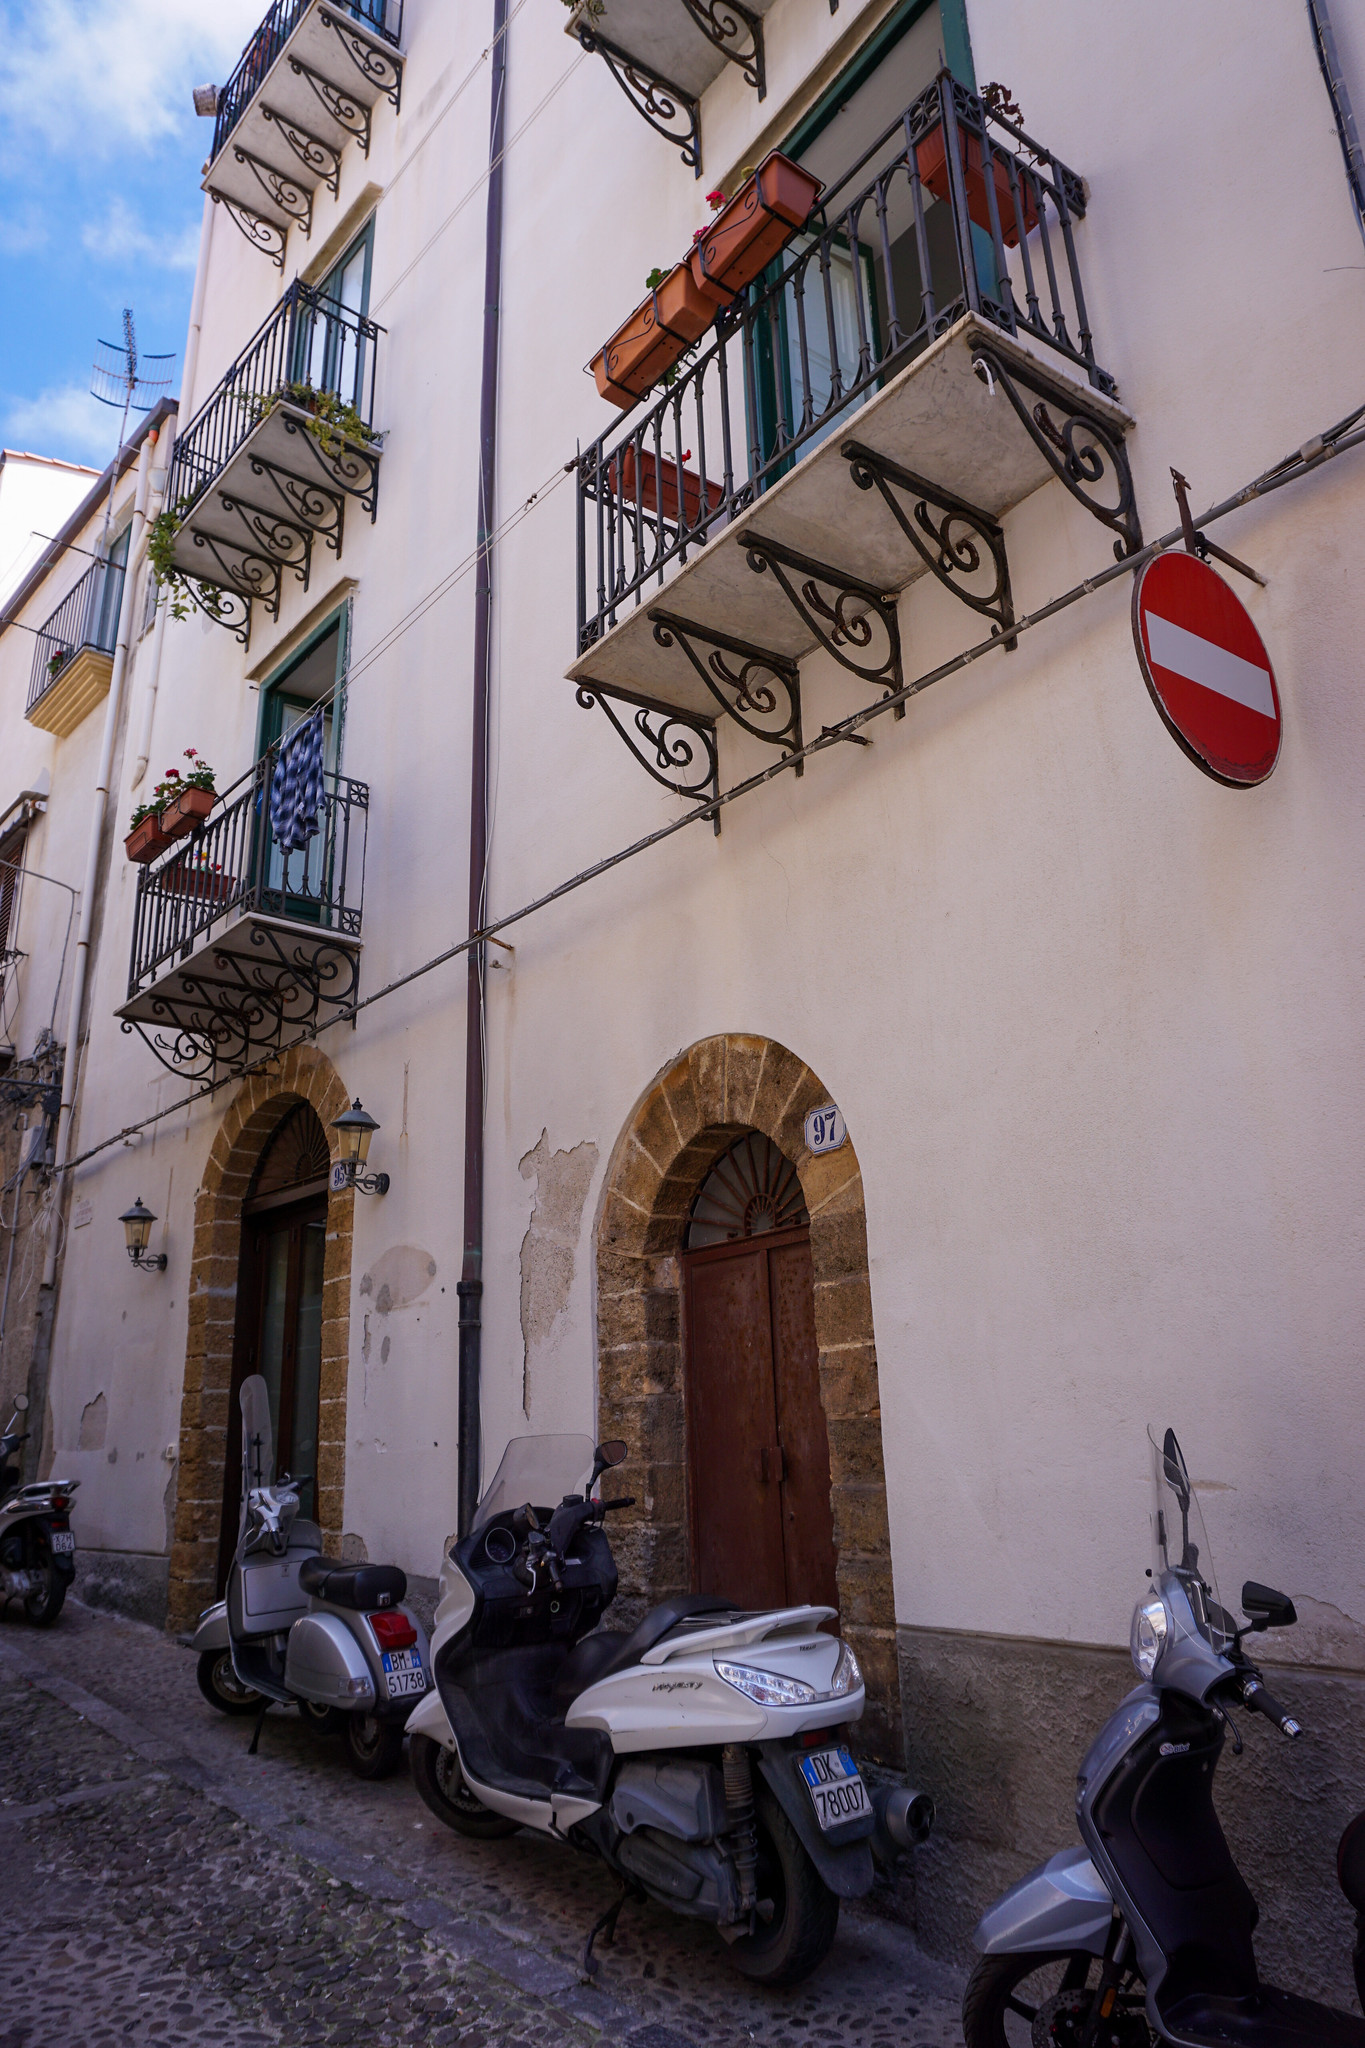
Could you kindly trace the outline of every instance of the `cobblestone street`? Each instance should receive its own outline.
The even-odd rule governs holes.
[[[523,1835],[492,1845],[461,1840],[426,1813],[406,1775],[368,1786],[348,1772],[339,1740],[313,1737],[290,1712],[270,1714],[256,1759],[246,1755],[251,1723],[220,1718],[199,1696],[190,1655],[158,1632],[69,1603],[54,1630],[40,1633],[14,1618],[0,1625],[0,1887],[7,1933],[0,1975],[0,2048],[95,2048],[115,2044],[427,2043],[626,2042],[633,2048],[827,2045],[837,2048],[951,2048],[960,2041],[958,1978],[921,1957],[898,1924],[845,1906],[834,1952],[810,1983],[785,1994],[759,1993],[728,1968],[715,1937],[650,1905],[628,1907],[595,1985],[583,1985],[576,1964],[589,1925],[616,1894],[608,1873],[555,1844]]]

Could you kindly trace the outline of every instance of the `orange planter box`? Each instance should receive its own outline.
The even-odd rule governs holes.
[[[679,465],[668,459],[660,461],[650,450],[641,451],[638,457],[633,441],[622,452],[619,466],[621,499],[628,510],[636,505],[677,524],[679,517]],[[681,473],[681,499],[684,523],[689,528],[695,527],[702,517],[702,479],[698,473],[684,467]],[[707,512],[718,511],[724,494],[720,483],[706,483]],[[618,464],[614,459],[608,466],[608,480],[614,491],[617,487]]]
[[[982,165],[983,152],[981,139],[958,124],[969,216],[972,222],[989,234],[991,229],[988,193]],[[950,176],[941,122],[915,147],[918,174],[935,199],[946,201],[950,198]],[[1005,246],[1014,248],[1019,240],[1017,217],[1007,167],[998,156],[991,157],[1001,236]],[[1038,212],[1033,188],[1020,169],[1019,179],[1027,233],[1038,226]]]
[[[181,867],[173,862],[157,876],[156,885],[166,892],[182,896],[201,903],[218,903],[228,900],[236,886],[236,878],[230,874],[211,869],[195,867]]]
[[[677,264],[593,359],[592,368],[600,395],[627,409],[651,389],[689,346],[704,334],[715,318],[715,303],[697,288],[687,264]]]
[[[216,792],[198,787],[188,787],[160,813],[161,827],[169,842],[181,837],[206,820],[216,800]]]
[[[688,260],[696,287],[718,305],[726,305],[754,279],[804,225],[823,188],[820,180],[778,151],[772,152],[727,204],[697,242]]]
[[[125,852],[129,861],[136,864],[146,864],[155,858],[172,843],[170,837],[163,832],[159,816],[153,813],[141,821],[125,839]]]

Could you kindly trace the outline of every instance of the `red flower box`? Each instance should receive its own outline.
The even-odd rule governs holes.
[[[991,226],[987,188],[982,165],[982,138],[958,124],[969,218],[989,235]],[[943,127],[941,121],[916,147],[916,164],[920,178],[936,200],[948,201],[950,194],[950,174],[946,153]],[[1017,216],[1006,163],[993,152],[992,167],[1001,235],[1004,246],[1014,248],[1019,240]],[[1018,174],[1026,231],[1031,233],[1039,223],[1034,186],[1020,164]]]
[[[129,861],[138,864],[146,864],[155,858],[172,843],[171,838],[163,831],[160,818],[155,812],[142,820],[125,839],[125,852]]]
[[[686,263],[676,264],[591,362],[600,395],[627,409],[650,390],[693,342],[697,341],[715,319],[715,303],[697,287]]]
[[[160,813],[160,823],[168,843],[182,837],[206,820],[216,800],[216,791],[191,785],[184,790]]]
[[[645,512],[656,513],[676,524],[679,518],[678,464],[668,459],[660,461],[649,449],[638,452],[632,440],[621,453],[619,467],[621,501],[627,510],[639,505]],[[698,473],[683,467],[681,477],[684,524],[690,529],[698,524],[702,515],[702,479]],[[724,497],[721,484],[709,481],[706,486],[708,513],[718,510]],[[607,471],[610,488],[617,490],[618,464],[614,458]]]
[[[726,305],[755,279],[805,223],[823,188],[820,179],[777,151],[772,151],[699,238],[688,260],[697,288],[719,306]]]
[[[228,900],[236,886],[236,878],[229,873],[194,865],[184,866],[173,862],[155,877],[156,886],[166,892],[179,895],[201,903],[215,904]]]

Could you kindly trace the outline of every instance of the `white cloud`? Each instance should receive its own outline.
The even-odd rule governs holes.
[[[96,259],[118,262],[140,259],[156,267],[193,273],[196,266],[200,228],[192,222],[172,239],[149,232],[134,211],[120,195],[110,201],[104,220],[87,223],[81,232],[82,247]]]
[[[94,398],[85,386],[72,384],[46,390],[34,398],[17,401],[5,413],[3,436],[6,445],[67,460],[84,461],[101,468],[113,458],[118,437],[120,415]]]
[[[0,120],[9,130],[11,148],[21,133],[37,134],[55,149],[76,148],[86,155],[102,156],[125,146],[144,148],[194,122],[189,93],[193,83],[224,80],[266,8],[261,0],[69,0],[47,0],[44,6],[0,9]]]

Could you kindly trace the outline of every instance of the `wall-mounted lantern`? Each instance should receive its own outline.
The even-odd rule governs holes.
[[[372,1136],[380,1127],[377,1121],[366,1113],[357,1097],[350,1108],[332,1120],[331,1128],[341,1136],[342,1158],[333,1169],[333,1189],[348,1187],[367,1193],[386,1194],[390,1185],[390,1177],[386,1172],[367,1176],[362,1170],[366,1163]]]
[[[119,1218],[124,1227],[127,1247],[131,1263],[139,1270],[165,1272],[168,1262],[166,1253],[151,1255],[147,1251],[152,1226],[157,1219],[145,1206],[139,1196],[132,1207]]]

